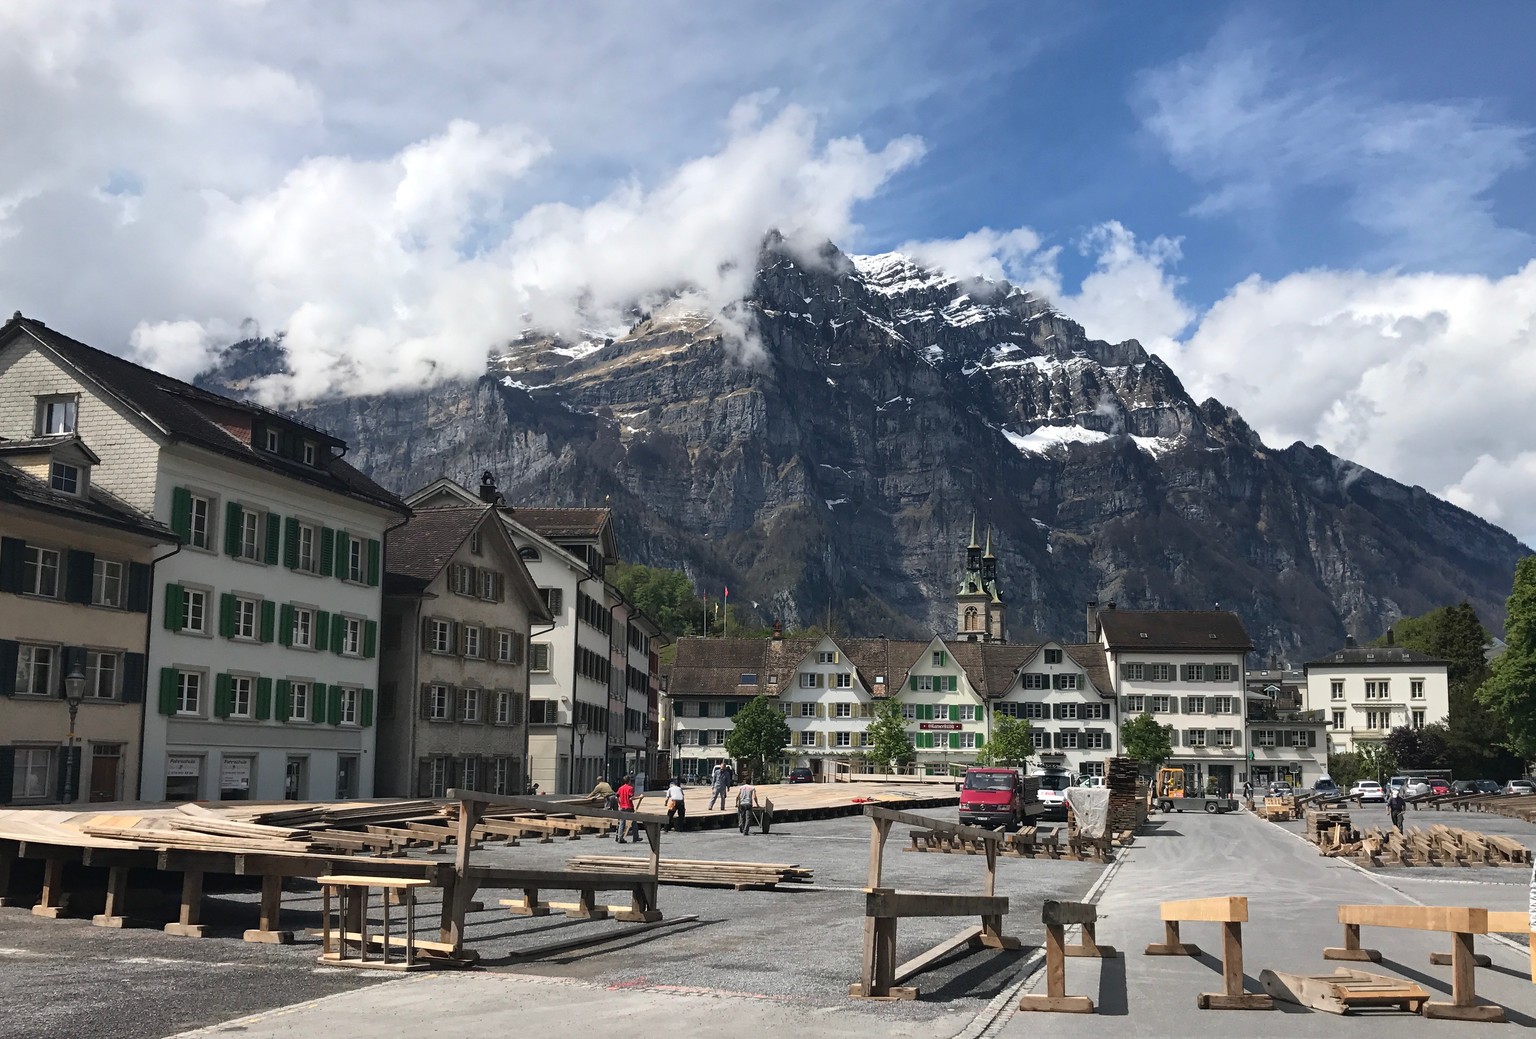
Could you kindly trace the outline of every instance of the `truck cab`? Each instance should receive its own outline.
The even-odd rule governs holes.
[[[1037,799],[1043,807],[1041,818],[1066,820],[1067,816],[1066,791],[1078,784],[1079,778],[1076,774],[1064,769],[1048,768],[1037,774],[1039,785]]]
[[[1021,775],[1017,769],[998,767],[973,767],[967,769],[960,787],[959,822],[963,825],[977,825],[991,828],[1000,825],[1015,828],[1022,825],[1025,815]]]

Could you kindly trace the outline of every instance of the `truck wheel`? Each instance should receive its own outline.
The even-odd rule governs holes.
[[[1163,800],[1159,802],[1159,809],[1166,813],[1172,811],[1172,803],[1168,800]]]
[[[1219,811],[1219,807],[1217,803],[1213,802],[1207,802],[1205,806],[1205,811],[1209,814],[1217,814]]]

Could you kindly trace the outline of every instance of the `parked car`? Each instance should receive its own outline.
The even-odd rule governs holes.
[[[1432,792],[1430,783],[1421,779],[1408,779],[1401,789],[1401,796],[1407,799],[1417,798],[1427,796]]]
[[[1525,779],[1512,779],[1506,784],[1503,791],[1504,794],[1514,796],[1530,796],[1536,793],[1536,783]]]
[[[1328,776],[1318,778],[1312,789],[1315,794],[1327,796],[1337,796],[1339,792],[1338,785]]]
[[[1293,795],[1294,791],[1290,783],[1281,781],[1277,781],[1269,784],[1267,791],[1268,796],[1279,797],[1289,796]]]
[[[1078,777],[1070,772],[1062,771],[1042,772],[1038,777],[1039,781],[1038,801],[1045,807],[1040,817],[1066,820],[1066,807],[1064,791],[1076,784]]]
[[[1479,794],[1497,794],[1502,791],[1503,785],[1497,781],[1489,779],[1481,779],[1473,781]]]
[[[1451,791],[1450,784],[1444,779],[1435,778],[1428,781],[1431,794],[1438,796],[1448,795]]]
[[[1451,785],[1451,793],[1458,795],[1469,795],[1479,792],[1476,781],[1470,780],[1456,780]]]
[[[1025,807],[1022,778],[1017,769],[998,767],[973,767],[967,769],[960,787],[959,820],[960,824],[993,827],[1002,825],[1012,828],[1022,826],[1025,818]]]
[[[791,770],[785,778],[785,782],[790,783],[810,783],[814,781],[814,777],[812,771],[807,767],[799,767]]]
[[[1386,793],[1388,797],[1401,793],[1403,788],[1410,779],[1406,776],[1399,775],[1390,777],[1385,785]]]
[[[1363,803],[1369,801],[1384,803],[1387,799],[1387,793],[1379,782],[1372,780],[1363,780],[1358,782],[1351,788],[1349,796]]]

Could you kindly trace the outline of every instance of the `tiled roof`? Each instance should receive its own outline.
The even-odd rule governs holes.
[[[611,510],[606,508],[555,508],[518,506],[508,510],[513,519],[539,534],[549,538],[564,537],[597,537],[610,522]]]
[[[419,510],[403,525],[389,531],[386,536],[385,559],[386,574],[428,582],[434,579],[490,510],[491,506],[482,505]],[[409,585],[402,585],[397,590],[405,590]]]
[[[1114,691],[1106,654],[1102,644],[1097,643],[1064,645],[1064,650],[1083,670],[1101,693],[1110,694]]]
[[[103,489],[90,484],[84,497],[53,490],[44,482],[5,462],[0,460],[0,501],[67,516],[84,521],[108,526],[168,544],[175,544],[179,539],[168,527],[133,508]]]
[[[1229,611],[1133,611],[1116,609],[1100,611],[1098,620],[1111,649],[1237,651],[1246,652],[1253,650],[1253,644],[1237,615]]]
[[[1446,660],[1398,646],[1358,646],[1341,648],[1306,664],[1306,668],[1363,667],[1377,667],[1389,664],[1415,664],[1448,666]]]
[[[407,511],[402,501],[340,458],[322,452],[322,466],[311,466],[260,450],[230,433],[209,414],[221,411],[243,412],[254,418],[269,418],[303,430],[326,445],[343,445],[341,440],[292,418],[250,402],[225,397],[166,376],[63,335],[34,320],[16,314],[0,330],[0,340],[20,333],[53,350],[106,390],[162,428],[171,437],[340,494],[364,499],[402,513]]]

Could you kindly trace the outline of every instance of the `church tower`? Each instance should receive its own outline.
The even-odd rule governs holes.
[[[967,547],[965,570],[956,595],[957,615],[957,638],[966,641],[1006,642],[1005,606],[998,593],[996,575],[996,558],[992,551],[990,526],[987,532],[985,550],[977,541],[976,523],[973,516],[970,541]]]

